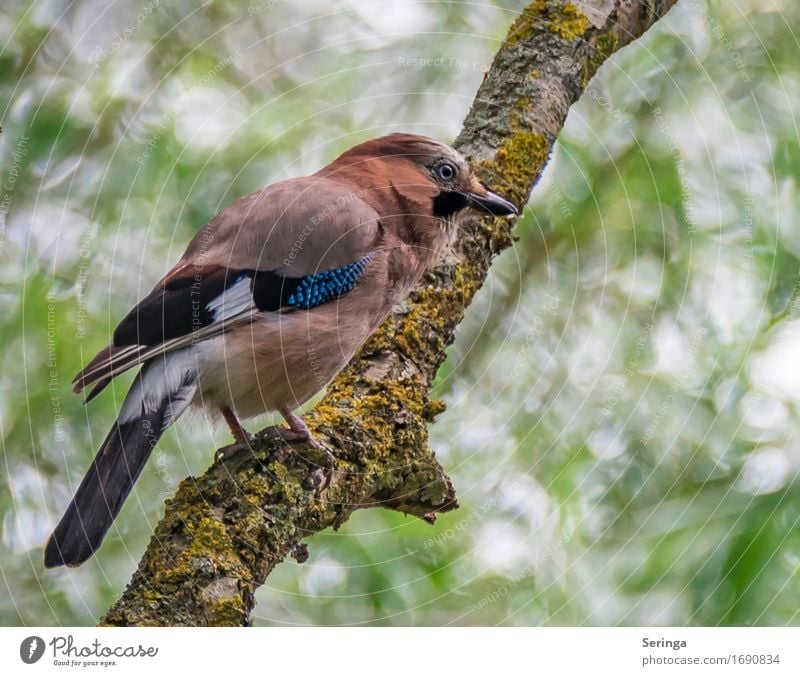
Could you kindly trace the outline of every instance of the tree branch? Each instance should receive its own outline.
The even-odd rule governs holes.
[[[325,440],[337,457],[337,467],[327,487],[318,455],[308,446],[293,446],[294,454],[275,440],[259,437],[253,454],[242,453],[227,462],[214,464],[202,477],[185,479],[171,500],[126,591],[100,622],[107,625],[247,625],[256,591],[275,566],[291,554],[302,561],[306,553],[302,540],[327,527],[338,528],[357,509],[384,506],[434,522],[435,515],[457,507],[453,485],[428,446],[427,426],[445,406],[429,398],[429,387],[467,307],[486,278],[493,257],[513,243],[509,221],[472,217],[461,220],[456,247],[459,263],[439,266],[405,304],[393,314],[333,384],[306,420],[316,436]],[[643,34],[677,0],[535,0],[515,20],[477,94],[455,146],[471,160],[479,176],[493,189],[522,207],[544,167],[567,113],[601,63],[616,50]]]

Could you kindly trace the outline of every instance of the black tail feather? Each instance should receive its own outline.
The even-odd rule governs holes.
[[[166,429],[186,410],[197,390],[196,359],[192,350],[188,349],[158,356],[146,364],[131,386],[117,420],[99,450],[62,518],[45,545],[45,567],[78,566],[90,557],[99,547],[135,483],[158,440]]]
[[[99,547],[141,472],[165,426],[168,404],[164,404],[156,411],[129,422],[115,423],[93,461],[62,518],[46,544],[44,562],[46,567],[69,566],[78,566],[90,557]]]

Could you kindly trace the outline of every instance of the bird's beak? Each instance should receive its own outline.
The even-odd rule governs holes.
[[[467,206],[496,216],[512,216],[518,214],[518,210],[515,205],[496,194],[484,188],[480,193],[472,191],[466,192],[467,202]]]

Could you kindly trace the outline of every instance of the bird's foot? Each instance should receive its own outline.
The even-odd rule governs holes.
[[[336,466],[336,458],[330,449],[322,442],[314,437],[302,419],[290,411],[286,410],[281,412],[287,423],[288,427],[275,425],[264,429],[258,436],[278,438],[288,442],[294,442],[299,441],[307,443],[314,449],[321,452],[321,457],[311,457],[307,454],[302,458],[318,466],[316,472],[320,472],[322,476],[317,487],[318,491],[324,490],[331,482]],[[282,461],[286,459],[286,454],[281,457],[276,457],[277,460]],[[294,453],[294,450],[287,446],[288,453]]]
[[[309,438],[309,442],[315,450],[320,452],[316,458],[309,458],[309,461],[317,465],[314,471],[318,476],[321,472],[321,480],[319,480],[318,491],[326,489],[330,484],[336,469],[336,458],[330,448],[318,440],[313,438]]]
[[[230,444],[217,449],[215,456],[215,460],[222,462],[225,461],[243,451],[248,450],[252,450],[252,443],[254,439],[253,435],[247,434],[247,436]]]
[[[307,441],[313,444],[315,439],[306,431],[300,431],[287,427],[279,425],[269,427],[264,431],[288,442],[303,441]]]

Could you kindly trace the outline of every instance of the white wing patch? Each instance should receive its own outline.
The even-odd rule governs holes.
[[[251,278],[247,276],[243,276],[230,286],[221,294],[210,301],[206,306],[207,310],[213,313],[213,318],[215,322],[225,321],[241,313],[254,308],[254,302],[252,292],[252,282]]]
[[[118,417],[119,423],[126,423],[158,410],[165,401],[170,405],[165,420],[165,426],[176,420],[189,404],[197,389],[197,354],[193,346],[170,353],[154,359],[146,365],[136,378],[126,397]]]

